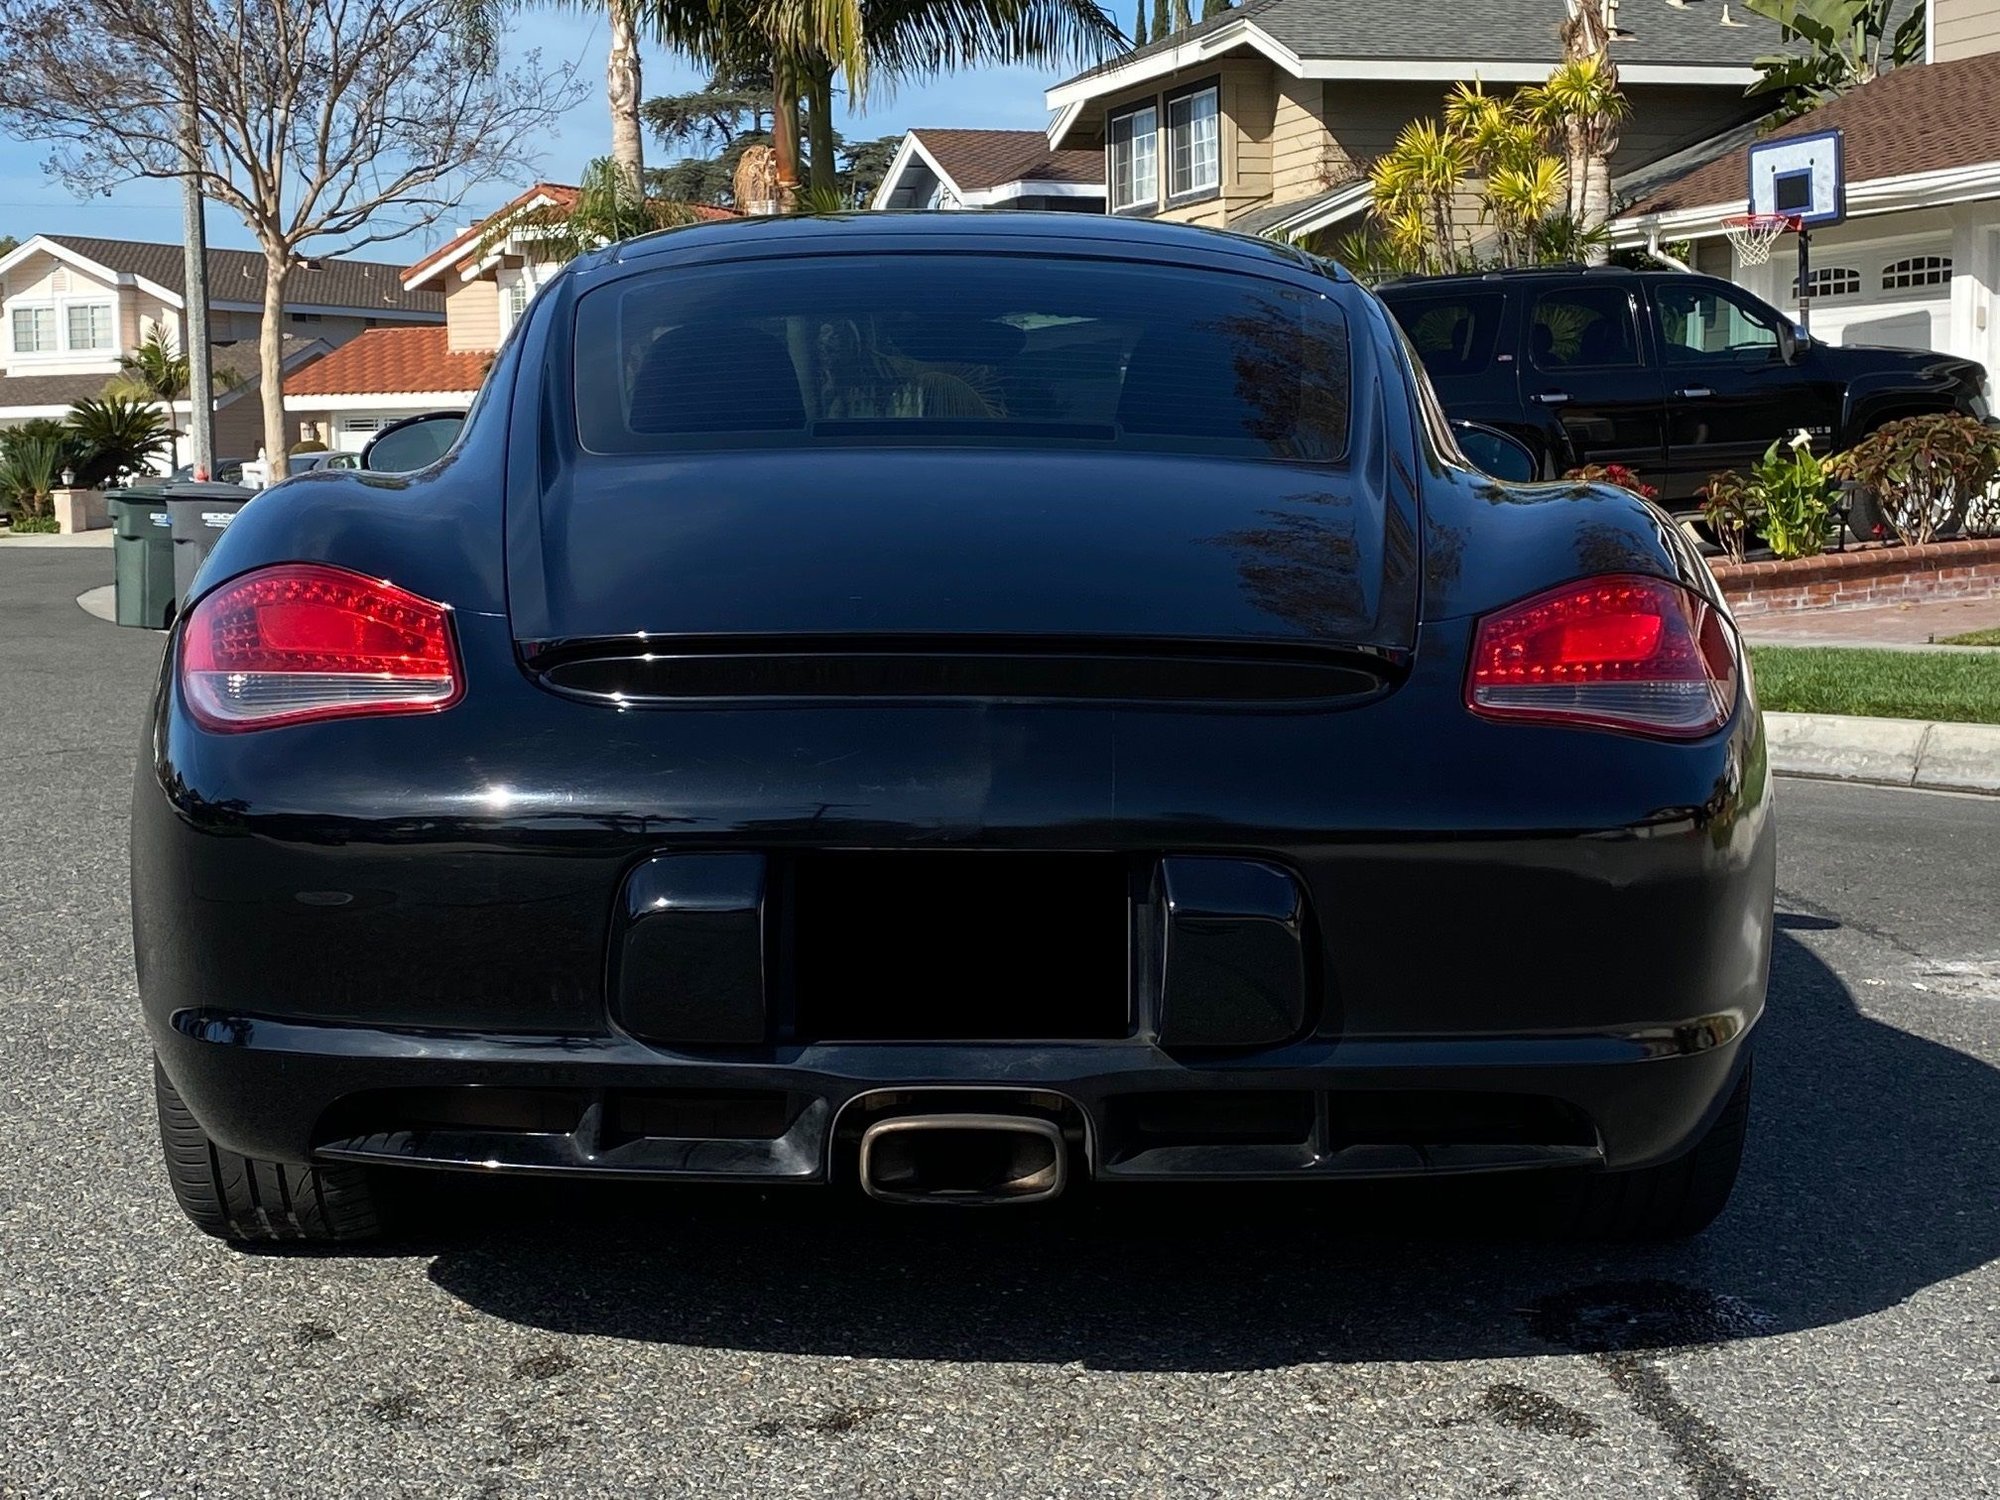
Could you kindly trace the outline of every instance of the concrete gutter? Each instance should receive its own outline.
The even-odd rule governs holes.
[[[1936,722],[1814,714],[1766,713],[1764,717],[1772,768],[1784,774],[1892,785],[2000,795],[2000,725]]]

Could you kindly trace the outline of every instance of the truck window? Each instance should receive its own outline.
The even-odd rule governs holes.
[[[1642,364],[1630,294],[1621,287],[1582,285],[1544,292],[1537,300],[1530,327],[1530,357],[1539,370],[1636,367]]]
[[[1405,332],[1432,379],[1480,374],[1491,364],[1505,297],[1497,291],[1409,299],[1397,298],[1388,305]]]
[[[1659,311],[1666,362],[1672,364],[1724,361],[1752,363],[1779,358],[1780,345],[1775,312],[1747,296],[1704,282],[1684,286],[1667,282],[1655,284],[1655,300]]]

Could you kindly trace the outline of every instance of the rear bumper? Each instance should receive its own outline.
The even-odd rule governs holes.
[[[133,825],[135,948],[146,1021],[169,1077],[218,1143],[256,1158],[297,1162],[333,1152],[439,1166],[807,1183],[840,1176],[854,1118],[888,1093],[977,1089],[1061,1118],[1094,1177],[1216,1178],[1408,1173],[1596,1160],[1620,1169],[1671,1158],[1693,1141],[1726,1095],[1765,997],[1776,840],[1761,728],[1747,703],[1727,732],[1689,745],[1475,720],[1460,708],[1467,623],[1432,626],[1406,684],[1360,712],[1245,713],[950,702],[610,714],[535,690],[511,668],[449,714],[206,736],[163,693],[152,752],[138,770]],[[857,1032],[784,1023],[787,984],[786,871],[826,850],[1113,857],[1132,873],[1129,1031],[1097,1025],[1072,1042],[823,1041]],[[1046,927],[1040,908],[987,902],[983,947],[964,943],[936,988],[951,1000],[971,978],[1006,996],[1022,974],[988,960]],[[1243,887],[1174,890],[1176,860],[1255,864],[1290,876],[1295,907]],[[1184,1006],[1181,975],[1231,973],[1282,1006]],[[765,1008],[704,1003],[713,1030],[633,1004],[635,995],[765,996]],[[503,621],[465,618],[463,639],[508,650]],[[1185,898],[1201,932],[1166,926],[1160,900]],[[858,949],[822,946],[823,973],[840,975]],[[1218,910],[1280,943],[1231,939]],[[689,915],[652,945],[653,909]]]
[[[1568,1037],[1310,1041],[1226,1062],[1191,1064],[1145,1042],[962,1045],[822,1044],[750,1059],[667,1052],[627,1038],[412,1033],[187,1011],[155,1031],[155,1045],[179,1092],[219,1145],[254,1157],[292,1161],[331,1157],[473,1170],[716,1181],[818,1183],[841,1177],[862,1117],[875,1108],[937,1107],[944,1096],[1049,1116],[1067,1125],[1092,1178],[1214,1180],[1417,1175],[1575,1164],[1637,1167],[1680,1155],[1707,1126],[1746,1060],[1750,1018],[1727,1014],[1668,1029]]]

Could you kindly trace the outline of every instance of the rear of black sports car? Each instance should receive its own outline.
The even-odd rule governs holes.
[[[879,1199],[928,1204],[1031,1203],[1081,1181],[1292,1180],[1549,1168],[1581,1186],[1603,1232],[1689,1233],[1721,1209],[1735,1172],[1770,945],[1774,834],[1761,728],[1735,631],[1705,570],[1660,513],[1618,489],[1501,486],[1465,466],[1391,324],[1368,294],[1326,265],[1250,240],[1077,216],[951,215],[698,227],[599,252],[555,280],[501,354],[457,449],[420,474],[315,473],[258,497],[225,536],[175,625],[137,780],[132,851],[136,950],[175,1191],[201,1227],[235,1239],[355,1237],[378,1228],[371,1171],[389,1166],[864,1188]]]

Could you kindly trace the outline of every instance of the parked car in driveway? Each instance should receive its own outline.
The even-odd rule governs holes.
[[[1685,509],[1711,473],[1752,466],[1773,441],[1807,429],[1822,455],[1840,450],[1890,419],[1926,412],[1957,411],[1983,419],[1988,415],[1985,370],[1973,361],[1924,351],[1828,345],[1802,335],[1784,315],[1740,288],[1712,277],[1668,271],[1561,267],[1394,281],[1379,292],[1410,337],[1450,415],[1502,428],[1531,447],[1548,475],[1591,464],[1623,464],[1657,487],[1664,502]]]
[[[369,474],[310,474],[262,495],[225,533],[174,626],[134,792],[134,940],[171,1186],[196,1225],[234,1241],[353,1239],[382,1227],[376,1171],[395,1168],[859,1188],[888,1203],[1031,1204],[1074,1182],[1290,1181],[1541,1169],[1518,1187],[1598,1235],[1687,1235],[1723,1208],[1738,1168],[1771,940],[1774,828],[1762,726],[1735,628],[1701,559],[1655,508],[1615,486],[1512,486],[1472,466],[1382,304],[1336,267],[1279,245],[1160,222],[1021,212],[746,220],[681,228],[583,256],[538,294],[468,415],[440,413],[378,439]],[[1530,467],[1506,437],[1475,431],[1490,470]]]
[[[216,459],[208,482],[240,484],[244,466],[247,460],[239,458]],[[173,482],[195,482],[194,464],[186,464],[175,469],[170,477]]]
[[[361,468],[359,453],[332,451],[316,451],[290,454],[287,460],[288,477],[324,469],[343,470]]]

